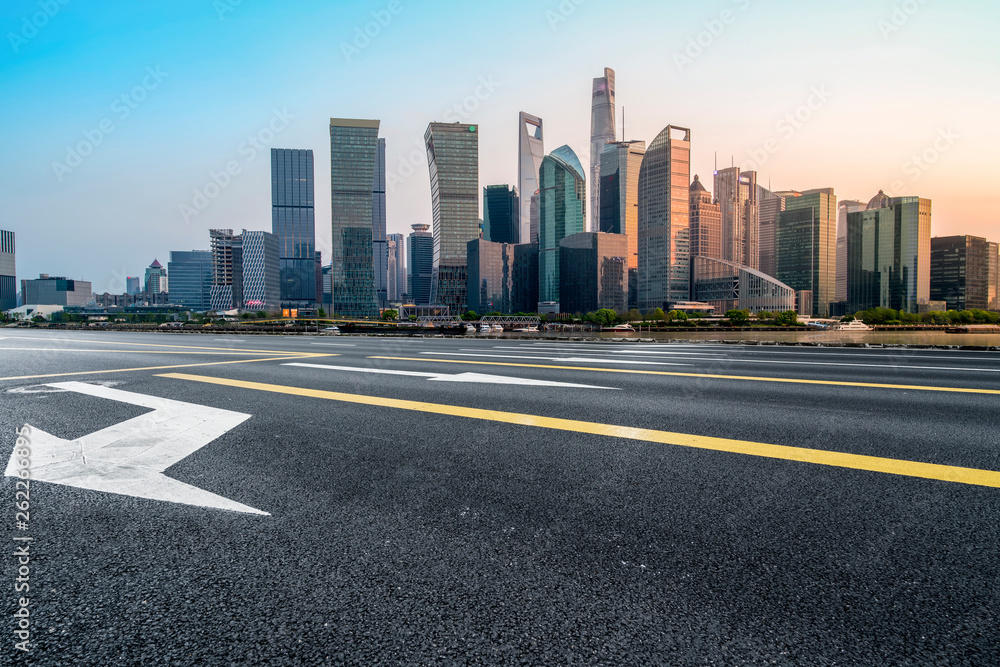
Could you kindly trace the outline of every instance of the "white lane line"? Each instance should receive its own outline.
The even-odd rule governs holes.
[[[907,366],[895,364],[873,364],[822,362],[813,362],[794,360],[785,361],[777,360],[754,360],[729,358],[721,359],[714,359],[679,357],[670,357],[676,359],[706,363],[712,362],[744,364],[771,364],[829,366],[844,367],[881,368],[915,370],[935,370],[1000,373],[1000,369],[930,366]],[[419,354],[434,355],[484,357],[494,357],[518,359],[529,359],[571,362],[616,363],[638,365],[666,365],[689,366],[695,364],[683,364],[656,362],[641,360],[611,359],[606,358],[558,357],[521,356],[494,354],[479,354],[440,352],[423,352]]]
[[[554,347],[550,348],[527,348],[496,346],[489,348],[493,350],[508,350],[526,352],[543,352],[547,351],[558,352],[573,352],[580,353],[584,352],[596,354],[646,354],[669,355],[703,356],[716,358],[723,356],[722,353],[702,352],[689,352],[684,350],[666,351],[657,350],[643,351],[633,351],[617,349],[609,350],[598,350],[590,349]],[[477,351],[479,350],[463,348],[459,351]]]
[[[766,351],[760,350],[763,354],[778,355],[825,356],[838,357],[893,358],[910,358],[925,360],[956,361],[954,360],[989,362],[994,360],[1000,362],[1000,354],[994,358],[984,357],[964,357],[932,356],[928,354],[901,354],[895,355],[889,354],[841,353],[821,351],[813,352],[791,351],[781,351],[770,349]],[[617,354],[633,354],[637,355],[648,354],[671,354],[670,352],[657,350],[619,350],[613,352]],[[757,352],[757,350],[741,348],[740,352]]]
[[[353,344],[347,344],[327,343],[309,343],[312,345],[328,346],[349,347],[357,347]]]
[[[578,388],[609,389],[619,390],[617,388],[521,378],[517,377],[483,374],[470,372],[454,374],[379,369],[300,363],[287,363],[282,365],[337,371],[342,371],[427,378],[430,381],[515,385]]]
[[[31,480],[147,499],[263,515],[267,513],[166,476],[163,471],[249,419],[250,415],[79,382],[62,382],[46,386],[152,409],[151,412],[70,441],[30,426]],[[5,476],[19,476],[16,448],[6,467]]]
[[[418,354],[441,356],[482,357],[512,359],[545,360],[578,363],[582,362],[593,363],[614,363],[634,365],[686,366],[691,366],[695,364],[685,364],[645,361],[635,361],[620,359],[609,359],[576,357],[525,356],[521,355],[499,354],[481,354],[446,352],[422,352]],[[699,358],[693,361],[704,361]]]

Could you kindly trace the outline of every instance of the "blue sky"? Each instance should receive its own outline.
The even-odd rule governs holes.
[[[710,185],[714,158],[755,168],[776,189],[834,188],[841,199],[868,199],[880,189],[933,198],[933,234],[972,233],[1000,241],[1000,193],[994,156],[1000,153],[1000,4],[968,0],[793,2],[782,0],[721,0],[703,3],[573,0],[461,3],[450,1],[267,2],[260,0],[183,0],[135,3],[74,0],[7,1],[0,10],[0,85],[5,103],[0,107],[6,159],[0,164],[5,210],[0,227],[17,232],[19,278],[44,272],[93,281],[96,291],[123,291],[125,275],[139,275],[155,257],[166,263],[170,250],[207,248],[209,227],[270,229],[269,147],[312,148],[316,154],[318,244],[328,258],[330,230],[328,121],[330,117],[379,118],[387,141],[389,232],[402,232],[431,218],[427,166],[419,145],[428,122],[458,117],[480,125],[480,184],[516,183],[516,116],[521,109],[544,118],[547,151],[567,143],[588,163],[590,82],[608,65],[616,70],[619,113],[625,106],[628,138],[650,141],[668,123],[692,128],[694,170]],[[207,188],[214,195],[196,215],[183,214]],[[94,147],[76,162],[69,149]],[[231,162],[238,173],[220,177]],[[374,37],[354,41],[367,28]]]

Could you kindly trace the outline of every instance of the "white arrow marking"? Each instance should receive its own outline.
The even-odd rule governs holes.
[[[469,372],[457,374],[378,369],[298,363],[288,363],[282,365],[322,369],[392,375],[397,375],[428,378],[429,381],[482,383],[489,384],[503,384],[527,386],[543,386],[580,388],[611,389],[618,390],[616,388],[529,379],[507,376],[489,375]]]
[[[153,409],[154,411],[71,441],[59,438],[34,427],[30,436],[31,479],[39,481],[128,496],[263,515],[267,513],[165,476],[163,471],[250,418],[250,415],[78,382],[63,382],[47,386]],[[19,469],[13,452],[4,473],[7,477],[16,476]]]

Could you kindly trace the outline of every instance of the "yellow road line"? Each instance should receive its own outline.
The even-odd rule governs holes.
[[[630,369],[568,366],[461,360],[448,360],[422,357],[418,358],[380,356],[372,356],[368,359],[374,359],[464,364],[517,367],[619,373],[734,380],[803,384],[926,391],[984,394],[1000,395],[1000,389],[986,389],[934,386],[888,384],[806,379],[724,375]]]
[[[60,377],[140,371],[163,370],[181,368],[188,368],[247,363],[253,363],[271,361],[287,361],[291,359],[303,359],[319,357],[340,356],[336,354],[310,354],[294,357],[282,357],[259,359],[249,359],[233,361],[188,364],[137,368],[126,368],[102,370],[44,374],[20,376],[0,377],[0,381],[19,380]]]
[[[66,339],[42,337],[37,337],[21,336],[22,339],[54,341],[71,342],[94,344],[158,347],[185,349],[218,350],[222,350],[226,349],[232,352],[247,352],[265,354],[273,354],[296,355],[301,353],[291,351],[287,352],[272,350],[261,350],[234,348],[223,348],[208,346],[198,346],[155,344],[142,342],[102,341],[91,339]]]
[[[177,373],[170,373],[157,376],[168,378],[366,405],[461,417],[650,442],[860,470],[990,487],[1000,488],[1000,472],[828,451],[676,433],[646,429],[457,406],[327,391]]]

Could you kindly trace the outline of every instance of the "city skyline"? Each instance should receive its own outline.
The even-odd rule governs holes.
[[[92,280],[98,291],[125,291],[124,278],[172,250],[205,249],[205,229],[229,227],[268,230],[268,149],[294,147],[319,151],[316,200],[319,221],[330,219],[325,128],[329,117],[381,118],[386,141],[388,232],[407,233],[411,224],[431,221],[430,195],[421,139],[428,122],[457,120],[482,126],[480,183],[517,183],[517,114],[526,109],[546,120],[547,146],[569,145],[589,164],[591,82],[608,66],[616,71],[616,104],[628,138],[650,142],[667,122],[695,130],[692,171],[707,181],[716,162],[758,172],[759,183],[777,190],[832,187],[844,198],[866,199],[877,190],[935,200],[934,235],[968,234],[993,237],[1000,198],[991,188],[989,161],[1000,145],[989,121],[996,114],[999,85],[992,76],[1000,57],[988,48],[988,29],[1000,15],[997,6],[963,1],[944,7],[921,5],[915,13],[893,18],[893,5],[852,2],[808,12],[813,32],[799,34],[784,2],[761,7],[742,0],[711,10],[645,3],[633,12],[654,26],[656,48],[622,50],[595,35],[623,22],[619,11],[593,3],[541,6],[520,2],[504,9],[484,8],[478,17],[503,34],[518,31],[542,44],[542,58],[584,41],[597,45],[590,54],[541,69],[532,58],[510,56],[499,43],[480,45],[470,36],[456,35],[458,49],[472,51],[470,58],[444,59],[427,28],[439,21],[455,22],[442,7],[426,9],[391,3],[304,3],[293,12],[241,3],[221,12],[208,3],[181,2],[135,14],[121,12],[121,5],[64,7],[33,38],[9,43],[2,78],[19,102],[3,110],[12,159],[3,173],[11,193],[8,227],[19,234],[19,275],[32,276],[44,272]],[[302,17],[310,18],[300,43],[276,57],[273,48],[252,48],[266,35],[302,30]],[[22,19],[37,11],[37,3],[13,2],[3,10],[9,32],[19,37]],[[299,75],[287,76],[287,63],[304,49],[330,61],[326,72],[311,63]],[[746,77],[726,65],[733,56],[751,60],[764,76]],[[330,234],[322,223],[317,230],[317,248],[329,259]],[[78,164],[66,150],[87,143],[95,143]],[[67,243],[49,248],[47,228],[58,228]],[[176,47],[176,35],[201,43],[190,54]],[[435,78],[425,86],[425,62],[435,62]],[[764,46],[781,34],[782,49]],[[112,193],[125,199],[122,207],[108,201]],[[47,225],[19,223],[40,217]]]

